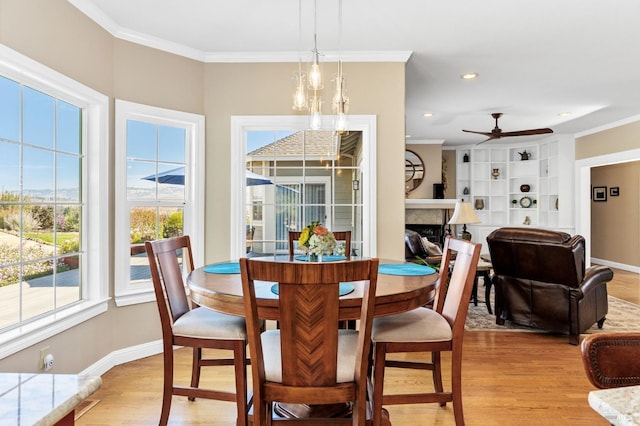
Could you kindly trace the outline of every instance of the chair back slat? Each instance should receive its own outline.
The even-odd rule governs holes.
[[[445,241],[442,266],[440,270],[439,284],[434,305],[436,310],[451,324],[454,334],[463,331],[479,258],[481,246],[464,240],[448,237]],[[449,265],[454,251],[456,253],[455,262],[451,272],[445,265]]]
[[[360,361],[368,359],[369,344],[364,342],[369,340],[375,300],[374,296],[377,285],[378,259],[343,262],[311,263],[299,262],[278,262],[247,259],[240,260],[248,328],[254,330],[254,336],[249,331],[249,342],[253,367],[259,375],[264,373],[261,342],[259,336],[254,281],[264,281],[278,283],[279,305],[279,322],[281,342],[283,385],[303,387],[323,387],[336,385],[339,323],[339,286],[341,282],[351,282],[355,285],[364,287],[364,295],[360,316],[362,330],[358,336],[359,342],[354,377],[366,377],[366,362]],[[368,332],[364,330],[369,323]]]
[[[174,238],[149,242],[145,243],[156,298],[162,322],[167,321],[169,326],[191,309],[185,289],[180,261],[182,258],[184,267],[189,271],[193,270],[193,259],[191,251],[190,240],[188,236]]]

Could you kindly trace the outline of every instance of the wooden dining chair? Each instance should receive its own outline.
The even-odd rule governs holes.
[[[351,256],[351,231],[336,231],[332,232],[337,242],[344,241],[345,249],[345,255],[349,260]],[[298,241],[300,237],[301,231],[290,231],[288,234],[288,241],[289,255],[293,256],[298,245]]]
[[[383,405],[426,403],[439,403],[443,406],[452,401],[456,426],[464,425],[461,389],[461,378],[462,344],[465,322],[481,246],[464,240],[447,237],[443,248],[443,264],[449,264],[453,251],[457,252],[455,264],[451,272],[446,268],[440,268],[438,283],[433,308],[421,307],[404,313],[374,319],[372,332],[373,350],[373,367],[372,384],[374,425],[381,425],[380,413]],[[403,394],[384,394],[385,369],[392,367],[431,370],[434,384],[434,392]],[[444,350],[451,352],[451,391],[444,392],[441,373],[441,354]],[[431,362],[387,360],[388,353],[431,352]]]
[[[367,411],[367,377],[371,327],[374,311],[378,264],[378,259],[319,263],[266,261],[242,258],[240,264],[253,378],[253,421],[257,426],[279,421],[277,414],[300,411],[287,404],[300,404],[309,418],[321,406],[343,403],[343,408],[353,404],[351,418],[324,418],[321,424],[332,422],[343,424],[364,425]],[[261,333],[256,298],[257,281],[277,283],[280,328]],[[360,281],[352,284],[363,294],[359,318],[361,328],[357,330],[339,330],[339,290],[341,283]],[[306,417],[297,424],[306,424],[313,421]],[[270,291],[261,287],[260,291]]]
[[[247,424],[248,405],[247,401],[246,352],[247,336],[244,318],[222,314],[208,308],[191,306],[185,290],[182,267],[193,270],[193,260],[189,236],[183,236],[145,243],[162,329],[164,360],[164,378],[162,407],[159,425],[167,425],[173,395],[187,396],[192,402],[196,397],[235,402],[237,407],[237,425],[242,426]],[[236,388],[234,392],[198,388],[202,366],[230,366],[235,366]],[[193,348],[193,356],[191,382],[190,386],[179,386],[174,384],[174,360],[173,345]],[[202,348],[233,350],[233,358],[215,359],[202,358]]]

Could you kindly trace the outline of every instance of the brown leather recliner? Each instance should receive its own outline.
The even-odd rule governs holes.
[[[409,229],[405,229],[405,260],[408,262],[421,263],[425,260],[428,264],[435,265],[439,265],[442,259],[442,255],[429,254],[424,246],[422,242],[422,236],[417,232]]]
[[[507,320],[520,324],[555,332],[569,334],[569,343],[578,344],[579,335],[596,323],[602,328],[608,309],[607,290],[606,283],[613,278],[613,270],[603,266],[593,266],[585,270],[585,240],[581,235],[572,236],[563,232],[531,228],[500,228],[488,235],[487,240],[494,272],[496,324],[503,324]]]

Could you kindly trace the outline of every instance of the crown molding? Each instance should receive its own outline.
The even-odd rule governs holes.
[[[406,145],[441,145],[445,142],[445,139],[429,139],[415,140],[411,140],[407,139],[405,143],[406,143]]]
[[[173,42],[121,27],[101,10],[88,0],[66,0],[116,38],[206,63],[263,63],[294,62],[311,60],[311,52],[299,52],[295,51],[275,52],[206,52]],[[407,62],[411,56],[412,51],[369,51],[339,52],[330,51],[321,53],[324,62],[336,62],[340,59],[344,62]]]
[[[237,63],[260,62],[297,62],[301,60],[305,62],[311,61],[311,52],[305,52],[289,51],[287,52],[215,52],[205,53],[204,62],[211,63]],[[322,62],[336,62],[341,59],[344,62],[407,62],[411,56],[412,51],[361,51],[339,52],[329,51],[327,52],[320,52]]]

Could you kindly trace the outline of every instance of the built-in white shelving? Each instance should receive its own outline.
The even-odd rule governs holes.
[[[502,141],[486,144],[458,148],[456,154],[456,198],[471,202],[481,223],[476,225],[470,225],[472,234],[475,233],[473,240],[485,244],[482,252],[486,252],[486,236],[494,229],[505,226],[528,226],[544,228],[561,229],[571,233],[575,225],[573,221],[573,168],[575,153],[573,137],[558,135],[539,142],[519,143],[506,143]]]

